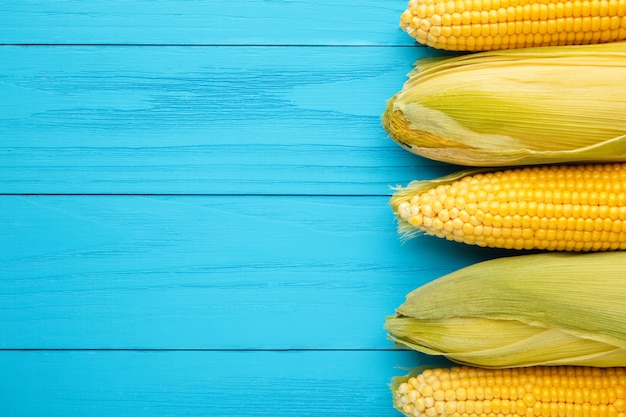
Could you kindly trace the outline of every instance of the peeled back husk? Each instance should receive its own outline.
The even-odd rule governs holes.
[[[515,367],[539,365],[580,365],[603,367],[626,366],[626,252],[598,252],[581,254],[569,253],[545,253],[499,258],[478,263],[456,271],[423,285],[409,294],[394,316],[388,317],[385,324],[390,339],[399,345],[432,355],[442,355],[457,363],[490,368]]]
[[[592,45],[525,48],[477,53],[449,58],[425,58],[418,61],[401,91],[389,100],[382,122],[389,135],[404,148],[425,158],[466,166],[497,166],[586,161],[605,162],[626,160],[626,49],[626,41]]]

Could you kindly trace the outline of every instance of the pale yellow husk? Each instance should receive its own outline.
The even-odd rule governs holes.
[[[626,160],[626,49],[626,41],[607,44],[530,48],[483,52],[449,58],[427,58],[418,61],[401,91],[390,100],[381,120],[389,135],[407,150],[430,159],[466,166],[496,166],[585,161],[602,162]]]
[[[433,281],[411,292],[393,316],[387,318],[385,325],[390,339],[400,345],[431,355],[442,355],[458,363],[490,368],[517,367],[537,365],[580,365],[603,367],[626,366],[626,252],[599,252],[583,254],[561,253],[544,253],[501,258],[482,262],[456,271]]]

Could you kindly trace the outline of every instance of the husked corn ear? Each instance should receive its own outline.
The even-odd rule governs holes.
[[[626,41],[607,44],[520,49],[485,52],[450,58],[426,58],[419,60],[401,90],[390,99],[382,118],[382,124],[392,139],[409,151],[426,158],[466,166],[504,166],[570,162],[605,162],[626,161]]]
[[[399,188],[391,198],[390,204],[398,220],[400,232],[407,237],[417,234],[427,234],[463,243],[493,248],[562,251],[598,251],[626,249],[626,163],[609,163],[605,164],[545,165],[494,171],[488,170],[463,171],[440,179],[411,182],[406,188]]]
[[[486,417],[624,417],[626,413],[626,368],[563,367],[535,367],[493,370],[470,367],[439,368],[420,370],[406,376],[394,378],[391,384],[394,406],[397,410],[410,417],[459,417],[463,416]]]
[[[401,15],[400,27],[420,43],[436,48],[457,51],[473,51],[555,45],[587,44],[616,41],[626,39],[626,1],[622,0],[555,0],[547,1],[525,0],[410,0],[406,11]]]
[[[385,322],[388,337],[398,345],[427,354],[441,356],[458,363],[489,368],[520,367],[539,365],[570,365],[603,367],[626,366],[626,273],[626,252],[544,253],[498,258],[478,263],[455,271],[419,287],[407,295],[405,302]]]

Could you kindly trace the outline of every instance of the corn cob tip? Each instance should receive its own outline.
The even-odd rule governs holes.
[[[410,136],[414,135],[413,131],[409,127],[409,122],[404,116],[402,112],[394,108],[395,96],[389,100],[385,111],[382,117],[382,124],[385,130],[390,137],[392,139],[402,147],[410,151],[412,146],[405,142]]]
[[[395,105],[397,96],[394,96],[389,102],[382,116],[382,125],[391,139],[406,151],[425,158],[453,164],[459,164],[459,155],[463,155],[464,166],[487,166],[500,164],[495,158],[482,157],[486,152],[479,153],[458,141],[438,135],[421,128],[417,124],[412,124],[403,111]]]

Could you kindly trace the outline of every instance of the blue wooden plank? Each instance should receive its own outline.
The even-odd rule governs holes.
[[[306,47],[261,48],[255,47],[0,47],[0,178],[0,193],[78,193],[253,194],[389,194],[389,185],[404,184],[413,179],[441,175],[450,171],[449,166],[422,159],[401,149],[385,133],[379,121],[387,99],[400,89],[414,60],[437,54],[424,48]]]
[[[385,197],[230,197],[46,196],[16,197],[0,196],[0,348],[117,348],[288,349],[292,348],[375,349],[391,347],[382,328],[385,317],[403,302],[406,294],[421,284],[469,263],[495,256],[498,252],[425,237],[401,244]]]
[[[56,44],[206,44],[232,45],[236,44],[273,45],[277,44],[302,45],[414,45],[414,41],[398,27],[400,15],[407,5],[406,0],[362,0],[357,3],[328,0],[237,1],[159,0],[96,1],[72,0],[55,1],[35,0],[21,0],[0,2],[2,21],[0,28],[0,43],[23,44],[51,43]]]
[[[427,363],[446,364],[412,352],[390,351],[335,351],[229,352],[185,351],[170,352],[154,351],[0,351],[0,412],[11,417],[111,417],[156,417],[160,416],[193,417],[295,416],[324,417],[393,417],[401,415],[392,408],[388,384],[393,376],[406,374],[406,368]]]
[[[386,137],[379,123],[386,100],[400,88],[414,60],[441,53],[418,46],[396,26],[405,2],[364,0],[356,4],[329,0],[199,1],[195,0],[59,1],[26,0],[0,2],[0,192],[0,256],[0,416],[134,416],[396,416],[386,383],[405,368],[439,361],[411,352],[393,350],[381,325],[413,288],[459,267],[507,253],[460,245],[425,237],[401,244],[387,202],[389,186],[449,172],[454,167],[427,161],[402,151]]]

